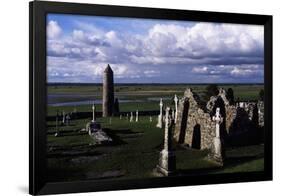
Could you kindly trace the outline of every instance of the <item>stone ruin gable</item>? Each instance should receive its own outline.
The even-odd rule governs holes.
[[[182,97],[179,102],[178,119],[175,126],[174,138],[177,142],[186,144],[192,147],[202,149],[210,149],[212,145],[213,138],[215,137],[215,122],[212,121],[210,114],[205,111],[197,94],[192,92],[191,89],[187,89],[184,93],[183,99]]]
[[[225,116],[222,116],[226,119],[224,119],[225,123],[225,128],[227,133],[229,133],[229,129],[234,120],[236,116],[236,106],[232,105],[230,105],[228,100],[226,97],[226,93],[224,89],[222,88],[220,89],[219,90],[219,94],[216,96],[212,96],[208,102],[207,103],[206,108],[208,112],[208,113],[213,114],[215,111],[216,110],[215,105],[219,97],[220,98],[221,98],[224,104],[225,110]]]
[[[257,104],[258,108],[259,113],[258,111],[259,118],[258,116],[259,120],[258,118],[259,124],[259,126],[262,127],[264,126],[264,102],[263,101],[259,101]]]

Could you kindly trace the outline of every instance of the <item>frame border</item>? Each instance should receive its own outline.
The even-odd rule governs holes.
[[[167,187],[224,183],[246,182],[272,180],[273,176],[272,165],[272,79],[272,16],[268,15],[260,15],[231,13],[166,9],[109,5],[101,5],[59,2],[34,1],[29,3],[29,194],[47,194],[70,193],[116,190],[147,188]],[[108,16],[175,20],[181,20],[211,22],[264,25],[264,62],[265,120],[264,124],[265,130],[264,155],[264,172],[252,172],[225,174],[204,174],[189,176],[158,178],[153,178],[138,180],[122,180],[92,181],[59,182],[55,183],[50,183],[46,181],[46,170],[47,166],[46,157],[46,134],[45,130],[46,118],[46,46],[46,15],[50,13],[70,14]]]

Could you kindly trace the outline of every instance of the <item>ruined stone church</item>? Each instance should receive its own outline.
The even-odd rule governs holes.
[[[223,119],[222,123],[220,125],[220,136],[224,139],[228,139],[229,141],[236,140],[243,141],[243,136],[247,140],[254,140],[253,135],[258,135],[258,131],[263,127],[263,102],[258,102],[236,103],[235,105],[231,105],[226,97],[226,93],[224,89],[220,89],[218,95],[211,97],[207,104],[201,101],[199,96],[189,88],[188,88],[179,102],[178,117],[175,125],[174,138],[178,143],[183,144],[196,149],[211,149],[213,140],[215,136],[215,122],[211,119],[215,114],[216,108],[220,108],[220,113]]]

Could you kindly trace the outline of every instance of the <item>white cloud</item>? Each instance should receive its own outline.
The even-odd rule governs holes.
[[[192,70],[193,73],[202,73],[200,74],[204,73],[207,73],[208,71],[208,67],[204,66],[205,67],[194,67]]]
[[[48,22],[47,27],[47,36],[49,39],[53,39],[56,38],[61,35],[62,31],[61,26],[60,28],[59,24],[55,21],[52,20]]]
[[[153,77],[160,76],[160,71],[158,70],[146,70],[143,72],[146,77]]]
[[[106,65],[110,64],[117,78],[127,78],[158,77],[163,70],[160,65],[164,67],[178,66],[184,66],[185,70],[195,74],[208,74],[214,77],[217,75],[227,74],[234,77],[243,77],[261,73],[261,66],[263,63],[263,26],[226,24],[204,23],[198,23],[193,26],[189,27],[182,26],[178,24],[156,24],[142,34],[123,34],[115,29],[106,31],[89,24],[77,23],[77,25],[70,34],[62,36],[62,29],[56,21],[50,21],[48,24],[48,55],[49,59],[48,66],[52,68],[50,76],[57,77],[65,75],[65,77],[78,77],[86,79],[90,78],[95,81],[99,81]],[[154,69],[157,65],[159,70]]]
[[[230,72],[231,74],[232,75],[238,77],[244,76],[248,76],[256,74],[260,71],[252,69],[245,69],[237,67],[233,67],[235,68]]]

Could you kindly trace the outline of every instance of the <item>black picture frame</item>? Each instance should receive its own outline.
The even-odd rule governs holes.
[[[29,5],[29,20],[30,26],[29,39],[30,77],[29,86],[30,90],[29,107],[30,112],[29,117],[30,121],[29,144],[30,153],[29,164],[29,194],[42,194],[73,193],[84,192],[114,190],[165,187],[195,185],[258,181],[272,180],[272,16],[266,15],[261,15],[195,11],[136,7],[85,4],[54,2],[32,1]],[[264,172],[255,172],[224,174],[201,175],[160,178],[154,178],[142,180],[115,180],[104,182],[81,181],[71,182],[48,183],[46,180],[46,133],[45,129],[46,119],[46,39],[46,13],[57,13],[87,15],[110,16],[159,19],[216,22],[264,25],[264,71],[265,109],[264,113],[265,117],[265,121],[264,126],[266,131],[264,145],[265,151]]]

